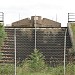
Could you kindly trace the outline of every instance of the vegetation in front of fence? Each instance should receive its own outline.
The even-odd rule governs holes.
[[[21,68],[19,67],[24,68],[24,71],[26,71],[30,72],[28,71],[33,72],[44,72],[42,71],[47,70],[48,67],[47,66],[45,63],[43,54],[38,51],[40,50],[34,50],[34,53],[30,53],[32,54],[28,57],[30,58],[28,58],[24,61],[23,61],[21,65],[20,64],[18,68]]]
[[[28,59],[28,58],[19,65],[17,67],[17,75],[64,75],[63,72],[64,74],[64,69],[63,65],[59,65],[55,67],[51,67],[47,65],[44,61],[44,57],[42,53],[39,52],[39,50],[35,50],[34,53],[33,52],[30,56],[30,59]],[[0,75],[14,75],[15,71],[15,69],[14,64],[6,64],[2,63],[4,64],[0,64]],[[70,63],[66,65],[66,75],[75,75],[75,65],[72,63]]]
[[[64,75],[64,69],[63,65],[59,65],[55,67],[51,67],[47,65],[44,61],[44,56],[42,55],[43,54],[38,51],[40,50],[34,50],[34,54],[33,52],[30,56],[30,59],[25,59],[27,60],[23,61],[23,63],[18,66],[17,67],[17,75]],[[66,67],[66,75],[74,75],[75,66],[72,64],[67,64]]]
[[[0,75],[14,75],[15,71],[14,64],[0,64]]]
[[[0,75],[14,75],[14,69],[15,71],[14,66],[13,64],[6,64],[2,63],[1,65],[0,63]],[[5,38],[7,35],[5,31],[4,27],[0,22],[0,49],[1,49],[2,44],[3,46],[3,42]],[[2,54],[0,50],[0,58],[1,59],[2,58]]]
[[[75,34],[75,23],[72,23],[71,27],[73,31],[74,36]]]
[[[5,36],[6,38],[6,33],[4,29],[4,27],[0,22],[0,48],[3,43]]]
[[[66,65],[66,75],[75,75],[75,65],[72,63],[70,63]]]
[[[1,44],[2,46],[5,36],[6,38],[6,33],[4,29],[4,27],[0,22],[0,50],[1,48]],[[2,57],[2,53],[0,51],[0,60]]]
[[[46,69],[38,72],[33,71],[33,72],[29,70],[28,64],[24,64],[17,67],[17,75],[64,75],[63,72],[63,66],[51,67],[50,66]],[[3,65],[0,65],[0,75],[14,75],[15,71],[14,72],[15,69],[13,64],[7,64]],[[75,65],[68,64],[66,67],[66,75],[75,75]]]

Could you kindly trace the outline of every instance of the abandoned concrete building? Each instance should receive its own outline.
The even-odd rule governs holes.
[[[40,50],[40,52],[42,52],[45,57],[45,61],[50,64],[51,59],[52,60],[51,58],[53,58],[53,60],[57,62],[58,60],[60,64],[61,63],[64,61],[64,48],[65,32],[66,34],[66,61],[70,60],[69,59],[69,51],[72,47],[71,40],[69,34],[68,27],[61,27],[61,23],[45,18],[42,19],[41,16],[36,16],[36,45],[36,49]],[[6,25],[5,30],[7,33],[7,37],[5,38],[4,45],[3,45],[1,50],[3,53],[3,58],[0,62],[12,63],[16,61],[14,61],[15,59],[14,60],[15,52],[15,40],[16,42],[16,51],[17,63],[23,60],[25,60],[25,58],[26,58],[34,51],[35,45],[35,19],[34,21],[35,17],[35,16],[31,16],[31,20],[30,18],[26,18],[12,23],[12,26],[7,26]],[[14,39],[15,37],[16,34],[16,39]]]
[[[36,24],[37,24],[36,27],[61,27],[61,24],[52,20],[45,18],[42,19],[41,16],[36,16]],[[26,18],[19,21],[13,22],[12,25],[14,27],[35,27],[34,24],[35,19],[34,21],[35,17],[35,16],[31,16],[31,20],[30,18]]]

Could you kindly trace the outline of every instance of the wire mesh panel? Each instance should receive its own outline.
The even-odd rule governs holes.
[[[66,74],[64,75],[70,74],[68,73],[69,69],[71,72],[69,72],[73,75],[74,75],[74,70],[72,64],[73,63],[69,64],[70,60],[69,49],[73,48],[72,47],[71,42],[69,41],[70,39],[68,31],[67,30],[66,37],[66,41],[65,38],[65,34],[66,28],[37,28],[36,31],[36,40],[35,37],[35,28],[33,29],[34,28],[29,29],[23,28],[19,28],[21,29],[16,29],[16,45],[17,55],[16,53],[17,57],[17,65],[22,63],[22,61],[23,61],[31,55],[31,54],[34,50],[35,46],[35,39],[36,41],[36,49],[38,49],[41,53],[42,51],[42,53],[45,57],[45,59],[44,59],[47,64],[51,66],[49,67],[55,67],[53,68],[57,70],[56,71],[59,71],[55,68],[59,68],[60,74],[61,75]],[[65,48],[66,46],[65,57],[65,62],[64,61],[64,41],[66,44]],[[64,62],[65,64],[65,66],[64,66]],[[66,68],[64,70],[64,67]],[[25,71],[24,69],[23,73]],[[72,67],[72,72],[71,70]],[[55,70],[53,71],[55,72]],[[64,72],[65,70],[65,73]]]
[[[43,52],[41,53],[45,56],[45,60],[44,58],[46,64],[50,65],[48,66],[55,68],[53,69],[57,69],[52,71],[54,72],[56,71],[61,75],[65,75],[70,74],[74,75],[74,71],[72,63],[69,62],[71,61],[70,58],[71,57],[69,51],[72,47],[71,42],[69,41],[70,39],[68,31],[67,32],[65,36],[65,34],[66,28],[36,28],[36,40],[35,37],[35,28],[27,28],[29,29],[25,28],[19,28],[21,29],[16,29],[16,55],[17,63],[16,61],[17,65],[17,69],[18,68],[17,71],[21,68],[21,69],[24,73],[26,71],[22,69],[23,67],[18,67],[18,65],[21,64],[27,57],[29,60],[29,55],[34,52],[35,44],[35,40],[36,42],[36,49],[37,49],[41,52]],[[65,48],[66,46],[65,50],[66,48],[65,55],[65,61],[64,58],[64,43],[66,43],[65,46],[66,44]],[[27,67],[26,64],[25,67]],[[65,39],[66,36],[66,41]],[[59,71],[58,69],[59,67]],[[17,73],[18,75],[18,72]]]
[[[37,30],[37,49],[38,49],[44,53],[42,54],[44,54],[46,59],[45,59],[47,63],[48,63],[52,66],[56,66],[57,62],[58,63],[62,64],[62,62],[64,58],[64,37],[65,29],[58,28],[60,29],[54,28],[50,28],[48,29],[41,29]]]
[[[16,42],[16,47],[17,55],[16,53],[17,57],[17,64],[23,61],[24,60],[26,60],[24,59],[28,57],[28,54],[29,56],[32,51],[33,53],[34,47],[34,30],[32,29],[20,28],[21,29],[16,29],[16,39],[17,37]]]
[[[66,28],[39,28],[38,30],[37,28],[36,37],[36,45],[37,49],[38,49],[42,52],[45,57],[45,62],[51,66],[52,67],[56,68],[58,65],[59,70],[62,70],[58,73],[61,75],[72,75],[70,74],[74,75],[74,70],[73,57],[69,50],[73,51],[72,50],[72,45],[70,39],[70,35],[69,37],[68,29],[66,32]],[[65,50],[65,54],[64,52]]]
[[[72,38],[70,38],[69,30],[68,29],[66,36],[66,47],[67,45],[66,49],[66,53],[67,51],[66,56],[66,70],[65,68],[66,72],[66,75],[75,75],[75,64],[74,55],[75,57],[73,50],[72,41],[71,43]]]
[[[5,29],[7,36],[6,36],[3,44],[1,48],[1,53],[0,66],[0,75],[14,75],[15,73],[15,65],[14,67],[15,61],[14,63],[15,59],[15,55],[14,52],[15,54],[14,49],[14,29],[13,28],[9,29],[11,28],[5,28]]]
[[[31,72],[32,74],[32,75],[36,74],[29,71],[30,70],[32,70],[28,67],[30,66],[28,62],[32,63],[33,65],[30,67],[34,68],[37,64],[33,62],[33,60],[36,61],[35,57],[37,54],[32,54],[32,53],[36,51],[34,51],[35,47],[35,40],[36,42],[36,49],[40,51],[43,55],[44,57],[45,55],[44,59],[46,64],[49,65],[46,69],[48,73],[49,70],[49,74],[54,75],[73,75],[75,74],[74,71],[75,69],[74,64],[75,62],[74,62],[72,53],[69,52],[72,50],[72,45],[70,39],[70,37],[68,31],[68,29],[66,33],[65,34],[66,28],[36,28],[36,36],[35,35],[35,28],[6,28],[5,30],[7,33],[7,37],[5,38],[4,45],[3,45],[1,50],[2,54],[2,59],[0,60],[1,64],[0,63],[1,68],[0,69],[2,74],[0,75],[31,75]],[[39,56],[36,57],[38,62],[36,63],[40,62],[38,61],[40,56],[38,53]],[[32,55],[31,57],[34,58],[32,59],[30,61],[30,57],[31,53]],[[39,65],[38,63],[38,66],[34,69],[37,69]],[[64,48],[64,44],[67,46]],[[64,55],[64,50],[65,49],[65,56]],[[65,59],[64,61],[64,56],[65,58]],[[34,38],[36,37],[36,39]],[[66,41],[65,39],[66,37]],[[44,70],[43,72],[45,72]]]
[[[16,29],[16,58],[17,62],[16,60],[17,66],[16,64],[17,68],[17,75],[20,74],[23,74],[25,72],[25,67],[23,70],[23,67],[22,68],[21,63],[23,65],[23,60],[25,63],[25,59],[29,59],[29,54],[30,56],[32,52],[33,54],[35,44],[34,41],[35,41],[34,38],[35,38],[34,35],[34,29],[30,28],[18,28],[20,29]],[[21,71],[22,69],[21,73],[19,72],[21,68]],[[19,66],[20,65],[20,68]],[[23,72],[23,73],[22,73],[22,72]]]

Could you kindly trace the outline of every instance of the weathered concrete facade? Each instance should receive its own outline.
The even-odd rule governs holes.
[[[40,27],[61,27],[61,23],[55,21],[45,18],[42,19],[41,16],[36,16],[36,22],[37,25],[35,26]],[[12,23],[12,26],[15,27],[36,27],[34,26],[35,22],[35,19],[34,21],[35,17],[35,16],[31,16],[31,20],[30,18],[26,18]]]
[[[36,16],[36,35],[35,32],[35,27],[34,29],[35,25],[35,16],[32,16],[31,19],[28,18],[17,21],[12,23],[12,26],[8,27],[5,27],[5,31],[7,32],[7,36],[5,41],[4,42],[4,46],[2,46],[2,49],[1,49],[4,54],[3,56],[6,56],[0,61],[2,62],[9,63],[13,63],[16,61],[14,60],[15,54],[15,43],[14,45],[15,40],[14,37],[16,36],[16,55],[17,59],[16,57],[17,63],[23,62],[21,61],[24,60],[29,57],[30,54],[34,51],[35,47],[35,34],[36,36],[36,48],[42,52],[45,57],[45,62],[51,64],[56,65],[54,64],[62,63],[63,63],[64,59],[64,40],[65,32],[67,29],[66,38],[66,61],[69,61],[69,51],[72,47],[72,46],[69,34],[68,29],[67,27],[61,27],[61,24],[52,20],[48,19],[45,18],[41,19],[41,16]],[[56,63],[52,64],[54,63],[51,63],[52,61]],[[14,35],[15,33],[16,35]]]

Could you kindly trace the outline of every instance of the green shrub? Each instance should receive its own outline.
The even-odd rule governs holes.
[[[43,54],[40,52],[38,51],[40,50],[34,50],[33,54],[32,52],[30,56],[29,54],[29,58],[28,58],[21,63],[23,64],[20,64],[17,68],[17,75],[31,75],[31,73],[32,73],[38,72],[37,73],[41,72],[39,73],[46,72],[48,68],[46,64],[45,63]]]
[[[46,67],[43,54],[38,51],[40,50],[34,50],[34,54],[33,52],[30,56],[30,60],[28,60],[29,66],[31,69],[31,71],[38,72],[39,72],[45,69]]]
[[[0,48],[3,43],[4,39],[6,36],[5,29],[4,31],[4,27],[0,22]]]
[[[24,61],[23,62],[21,65],[24,65],[21,67],[32,72],[39,72],[44,70],[48,68],[47,67],[45,63],[43,54],[38,51],[40,50],[34,50],[33,54],[32,52],[30,56],[29,54],[29,60],[28,58]]]
[[[4,29],[4,27],[0,22],[0,50],[1,48],[1,47],[6,36],[6,33]],[[0,51],[0,60],[2,57],[2,53]]]

